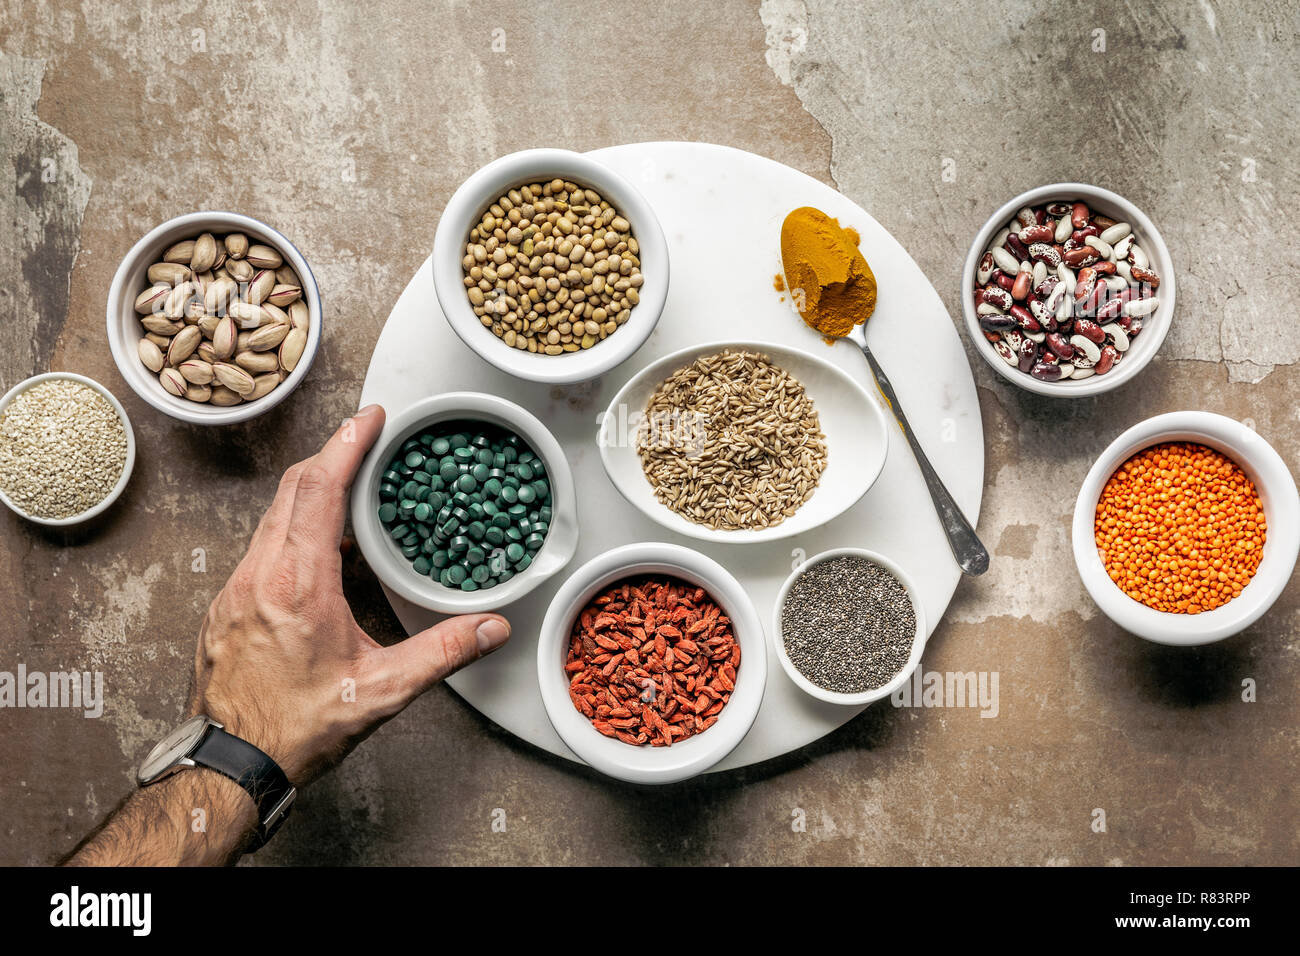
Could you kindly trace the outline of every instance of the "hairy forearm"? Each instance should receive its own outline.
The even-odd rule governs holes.
[[[118,866],[229,865],[238,860],[256,823],[255,808],[249,796],[238,784],[220,774],[201,767],[184,769],[161,781],[135,791],[64,861],[66,865]]]

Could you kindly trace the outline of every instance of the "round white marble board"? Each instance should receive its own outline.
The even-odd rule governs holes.
[[[917,581],[931,633],[946,610],[960,577],[914,459],[900,431],[891,427],[885,470],[870,491],[841,518],[808,534],[760,545],[711,545],[667,532],[628,504],[606,478],[595,442],[599,416],[618,389],[641,368],[667,353],[696,343],[728,338],[782,342],[829,357],[877,393],[864,357],[850,342],[827,347],[772,286],[780,267],[779,232],[786,213],[801,205],[816,206],[861,233],[861,247],[879,282],[879,299],[866,333],[931,461],[970,521],[978,519],[983,483],[984,445],[976,388],[958,331],[931,284],[902,246],[863,209],[827,185],[773,160],[732,148],[700,143],[654,142],[605,148],[589,154],[628,177],[654,206],[667,237],[671,260],[671,287],[659,327],[632,358],[596,382],[560,388],[515,380],[481,360],[454,335],[439,309],[427,259],[398,300],[375,347],[360,404],[381,403],[392,413],[427,395],[456,390],[485,391],[516,401],[542,418],[565,449],[580,494],[580,542],[570,570],[609,548],[640,540],[669,540],[695,548],[719,561],[741,579],[768,628],[776,592],[798,559],[832,548],[857,545],[891,556]],[[566,574],[562,571],[522,600],[500,609],[512,621],[513,635],[506,647],[448,679],[449,685],[490,720],[546,751],[575,760],[552,727],[542,706],[536,674],[536,634],[548,604]],[[816,741],[861,711],[811,700],[788,679],[769,645],[769,674],[762,707],[748,737],[713,770],[732,769],[776,757]],[[390,602],[408,634],[420,631],[439,617],[388,592]],[[731,247],[719,251],[717,238],[731,236]]]

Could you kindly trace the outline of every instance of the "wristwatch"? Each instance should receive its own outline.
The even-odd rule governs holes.
[[[223,725],[202,714],[185,721],[155,746],[139,767],[137,777],[139,784],[145,786],[159,781],[186,767],[202,766],[218,772],[235,781],[249,793],[257,808],[258,819],[253,850],[259,849],[277,832],[296,800],[296,789],[275,761],[257,747],[225,731]]]

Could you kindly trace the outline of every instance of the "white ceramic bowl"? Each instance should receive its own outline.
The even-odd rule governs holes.
[[[159,411],[179,420],[198,425],[224,425],[251,419],[279,405],[301,383],[313,363],[320,345],[323,324],[320,292],[313,273],[299,250],[282,233],[255,219],[230,212],[206,211],[186,214],[164,222],[138,241],[125,256],[113,279],[107,302],[107,327],[109,344],[120,373],[129,385],[142,399]],[[133,301],[148,286],[147,273],[149,266],[161,260],[164,251],[174,243],[209,232],[219,235],[235,231],[247,234],[251,241],[274,247],[299,277],[309,313],[309,336],[302,358],[287,379],[265,397],[230,407],[220,407],[176,397],[164,390],[157,378],[140,360],[136,347],[145,334]]]
[[[562,449],[550,432],[536,417],[519,406],[495,395],[467,392],[454,392],[426,398],[387,418],[384,429],[362,465],[352,489],[351,514],[353,527],[360,550],[382,583],[407,600],[439,613],[460,614],[493,610],[518,600],[566,565],[576,550],[578,535],[577,507],[573,478]],[[380,478],[403,441],[439,421],[480,421],[498,425],[519,435],[543,461],[551,488],[553,516],[545,540],[529,567],[504,583],[485,590],[466,592],[446,587],[433,578],[417,573],[378,520]]]
[[[888,450],[888,426],[884,411],[864,386],[833,363],[797,348],[770,342],[722,342],[692,346],[670,354],[644,368],[618,391],[602,417],[598,433],[598,445],[606,473],[619,492],[639,510],[670,531],[710,542],[742,544],[775,540],[803,533],[833,520],[860,500],[882,472]],[[802,383],[817,410],[829,457],[816,491],[793,515],[778,525],[762,529],[716,530],[691,522],[659,501],[644,473],[636,447],[636,431],[650,397],[666,377],[700,357],[727,348],[762,352]]]
[[[1077,497],[1072,526],[1072,544],[1076,564],[1087,591],[1106,616],[1129,632],[1157,643],[1188,646],[1215,642],[1244,630],[1266,612],[1289,583],[1300,549],[1300,503],[1295,482],[1283,460],[1264,438],[1244,424],[1220,415],[1201,411],[1180,411],[1152,417],[1123,432],[1102,454],[1087,475]],[[1121,464],[1133,455],[1156,444],[1180,441],[1196,442],[1214,449],[1233,459],[1253,483],[1261,499],[1267,523],[1265,545],[1259,569],[1239,596],[1215,609],[1197,614],[1178,614],[1155,610],[1126,595],[1108,576],[1095,543],[1094,524],[1097,505],[1104,486]]]
[[[434,287],[443,313],[454,332],[478,355],[493,366],[519,378],[553,385],[591,380],[611,370],[632,355],[653,331],[663,310],[669,283],[669,260],[666,240],[654,211],[631,183],[608,167],[579,153],[560,149],[531,149],[503,156],[478,170],[456,190],[443,212],[436,231],[432,259]],[[631,225],[639,246],[643,284],[638,302],[625,325],[590,349],[554,356],[541,355],[509,347],[475,316],[465,290],[462,262],[470,229],[479,222],[485,210],[510,188],[558,177],[594,189],[610,202]]]
[[[1112,191],[1082,183],[1057,183],[1030,190],[1012,199],[995,212],[976,236],[964,263],[960,298],[967,329],[977,351],[998,374],[1012,383],[1035,393],[1056,397],[1075,398],[1099,394],[1116,388],[1137,375],[1150,362],[1164,341],[1174,314],[1176,275],[1167,246],[1153,223],[1138,207]],[[1006,364],[984,337],[978,321],[972,295],[978,263],[995,235],[1025,206],[1033,207],[1046,202],[1083,200],[1091,210],[1131,224],[1141,247],[1148,255],[1161,283],[1157,293],[1161,303],[1155,313],[1143,319],[1143,327],[1120,362],[1109,372],[1084,379],[1055,382],[1041,381]]]
[[[886,698],[907,682],[919,664],[927,641],[927,629],[921,595],[915,583],[896,563],[876,552],[855,548],[839,548],[823,552],[810,558],[791,573],[779,590],[774,607],[771,631],[773,646],[784,671],[797,686],[812,697],[833,704],[860,706]],[[838,693],[816,685],[801,673],[790,660],[784,644],[782,624],[782,613],[789,590],[800,575],[816,564],[841,556],[852,556],[866,559],[886,569],[905,587],[914,610],[916,619],[916,630],[909,659],[903,669],[886,684],[876,689],[855,694]]]
[[[606,775],[638,784],[669,784],[703,773],[732,751],[749,732],[761,704],[767,676],[767,659],[761,622],[745,589],[717,562],[691,549],[672,544],[649,542],[625,545],[597,556],[572,574],[555,595],[544,618],[538,642],[538,680],[547,715],[558,734],[579,758]],[[568,694],[569,678],[564,669],[573,623],[586,604],[606,587],[629,577],[666,575],[704,588],[732,621],[734,635],[742,648],[735,689],[712,727],[668,747],[636,746],[600,734],[573,704]]]
[[[51,372],[34,376],[19,383],[0,398],[0,416],[18,395],[35,385],[49,380],[65,380],[77,382],[92,388],[104,396],[113,408],[123,424],[126,441],[126,455],[122,472],[115,486],[105,498],[87,511],[66,518],[56,519],[41,517],[27,513],[0,489],[0,500],[16,514],[31,522],[50,527],[63,528],[79,525],[101,514],[118,499],[128,483],[132,474],[136,455],[136,445],[132,426],[126,411],[116,397],[100,383],[85,376],[68,372]]]

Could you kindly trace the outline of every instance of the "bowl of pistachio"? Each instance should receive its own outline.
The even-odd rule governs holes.
[[[219,425],[248,420],[277,406],[300,384],[314,361],[322,336],[322,309],[318,285],[302,253],[281,232],[253,218],[229,212],[197,212],[173,218],[150,231],[131,248],[117,270],[107,300],[107,330],[111,350],[122,377],[141,398],[166,415],[194,424]]]

